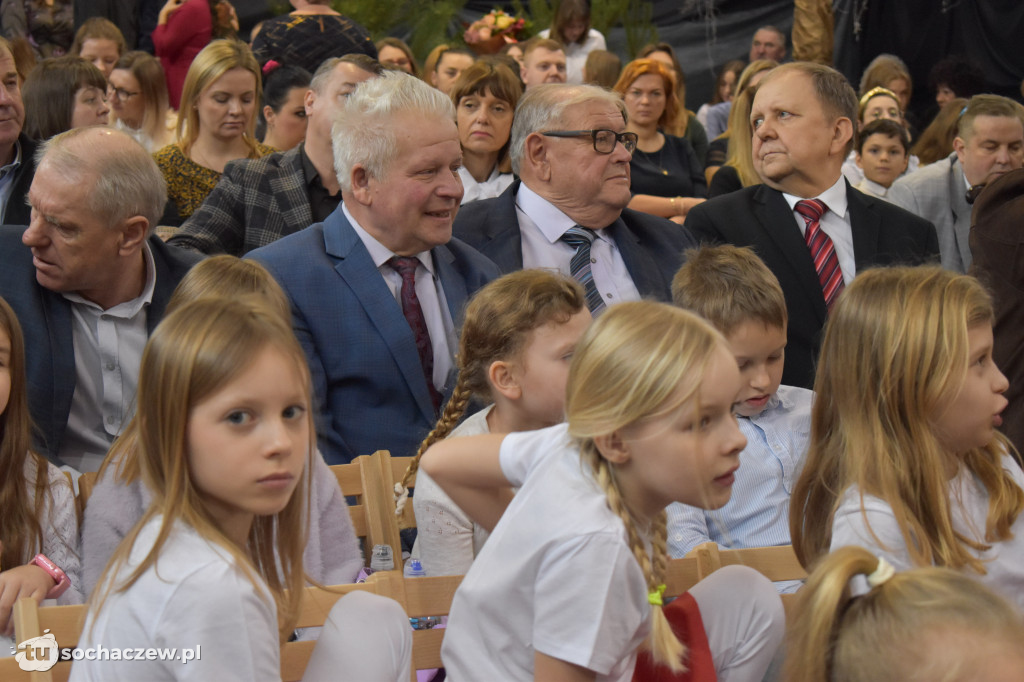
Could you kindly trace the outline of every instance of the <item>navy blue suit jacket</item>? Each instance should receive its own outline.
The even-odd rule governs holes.
[[[614,240],[632,279],[641,296],[667,302],[671,300],[671,281],[683,261],[683,251],[697,246],[697,242],[687,228],[666,219],[625,208],[620,217],[606,228],[609,236]],[[514,199],[521,183],[517,180],[497,198],[471,202],[461,207],[454,223],[454,235],[475,248],[493,261],[504,275],[523,268],[522,241]]]
[[[37,430],[36,445],[40,453],[56,460],[70,412],[76,378],[72,326],[72,304],[59,293],[51,291],[38,284],[30,249],[22,244],[21,237],[25,227],[0,226],[0,250],[4,262],[0,268],[0,293],[13,308],[21,325],[25,339],[29,408]],[[156,235],[148,239],[156,270],[155,286],[152,300],[146,311],[148,332],[152,332],[163,316],[168,301],[179,281],[202,256],[166,246]]]
[[[710,200],[691,209],[687,217],[687,225],[701,241],[751,246],[778,279],[784,293],[789,315],[783,384],[813,389],[814,369],[827,312],[819,279],[804,238],[782,193],[764,185],[755,185]],[[861,193],[847,184],[847,196],[857,272],[875,265],[914,264],[938,260],[939,249],[935,228],[931,223],[885,201]]]
[[[410,326],[371,257],[340,207],[325,220],[246,255],[263,263],[283,287],[292,305],[294,330],[307,356],[320,415],[318,425],[321,452],[329,464],[344,463],[379,449],[387,449],[395,456],[411,456],[435,423],[434,410]],[[468,296],[499,274],[493,263],[456,239],[431,251],[455,328],[459,327]],[[450,380],[445,392],[449,394],[454,382]]]

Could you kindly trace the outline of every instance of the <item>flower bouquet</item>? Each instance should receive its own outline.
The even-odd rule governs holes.
[[[493,54],[498,52],[505,44],[518,42],[523,33],[526,26],[526,20],[520,17],[514,17],[499,9],[495,9],[480,19],[470,24],[464,34],[464,39],[468,46],[478,54]]]

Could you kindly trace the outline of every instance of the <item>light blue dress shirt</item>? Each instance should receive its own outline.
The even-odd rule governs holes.
[[[739,417],[739,428],[747,438],[749,445],[740,453],[740,467],[737,472],[730,501],[719,510],[705,510],[675,502],[668,507],[668,549],[673,558],[681,558],[699,545],[713,541],[723,549],[733,549],[791,544],[789,529],[789,504],[793,486],[800,473],[808,447],[813,392],[802,388],[781,386],[763,411],[752,418]],[[799,588],[801,581],[785,581],[775,584],[780,592],[792,592]]]

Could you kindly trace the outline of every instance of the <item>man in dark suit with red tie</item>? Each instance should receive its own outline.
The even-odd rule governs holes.
[[[759,85],[751,111],[753,163],[763,183],[706,202],[691,209],[685,224],[700,241],[752,246],[780,281],[789,311],[788,338],[783,384],[811,388],[821,332],[830,307],[857,272],[869,267],[899,263],[911,264],[938,259],[939,251],[934,225],[904,210],[851,188],[842,176],[841,167],[853,143],[858,99],[843,75],[828,67],[808,62],[796,62],[775,68]]]

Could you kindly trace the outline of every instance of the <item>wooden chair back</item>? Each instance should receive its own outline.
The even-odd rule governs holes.
[[[76,647],[79,641],[87,612],[87,605],[40,607],[34,598],[24,598],[15,603],[13,616],[15,629],[15,641],[19,643],[41,635],[46,631],[53,635],[59,647]],[[13,669],[8,671],[6,658],[0,665],[0,680],[28,680],[32,682],[64,682],[69,678],[72,661],[58,661],[54,667],[44,672],[22,672],[12,656]]]
[[[331,466],[344,496],[357,498],[356,504],[348,506],[357,536],[364,540],[366,558],[369,562],[371,546],[378,544],[386,544],[392,547],[397,569],[401,563],[401,542],[399,532],[401,519],[412,524],[403,527],[415,527],[411,503],[407,505],[402,518],[396,517],[393,488],[396,481],[401,479],[410,458],[391,458],[388,451],[382,450],[369,455],[357,457],[352,463]]]
[[[698,563],[699,579],[706,577],[723,566],[732,565],[743,565],[754,569],[772,581],[805,580],[808,574],[797,558],[791,545],[727,550],[721,550],[714,542],[699,545],[689,555],[696,558]],[[786,594],[781,597],[788,615],[793,605],[796,594]]]

